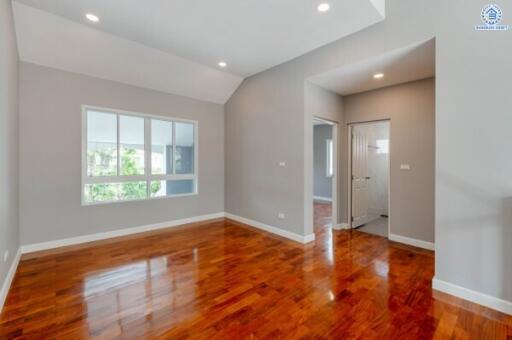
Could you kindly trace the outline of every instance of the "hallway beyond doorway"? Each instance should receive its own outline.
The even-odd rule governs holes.
[[[384,237],[388,238],[388,218],[386,217],[382,217],[382,216],[375,219],[357,228],[355,228],[359,231],[375,235]]]

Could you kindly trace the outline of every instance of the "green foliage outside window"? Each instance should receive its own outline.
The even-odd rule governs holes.
[[[117,149],[110,147],[103,147],[101,148],[95,148],[91,150],[88,150],[87,155],[88,172],[89,176],[115,176],[117,172]]]
[[[114,201],[120,199],[142,199],[147,198],[147,181],[137,181],[135,182],[109,183],[103,184],[92,184],[87,186],[86,191],[86,200],[89,202]],[[90,150],[87,156],[88,160],[88,164],[97,165],[101,165],[97,167],[92,167],[92,174],[98,176],[116,176],[111,167],[116,151],[112,149],[101,149],[99,150]],[[123,175],[140,175],[136,162],[136,149],[131,148],[124,150],[121,159],[121,168],[120,170]],[[161,189],[161,181],[152,181],[150,189],[152,195],[156,193]]]

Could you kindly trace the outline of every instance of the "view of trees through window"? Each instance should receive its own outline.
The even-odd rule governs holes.
[[[195,147],[194,142],[195,128],[193,123],[157,119],[134,115],[124,115],[111,112],[104,112],[93,110],[86,110],[86,124],[87,146],[85,152],[86,174],[83,191],[85,203],[144,199],[155,197],[162,197],[183,194],[195,193]],[[146,143],[146,133],[150,134]],[[150,154],[147,160],[146,153]]]
[[[86,189],[86,201],[91,202],[114,201],[120,199],[142,199],[147,198],[147,185],[145,181],[139,181],[137,182],[105,183],[99,184],[90,184]],[[117,167],[112,170],[110,165],[116,158],[116,150],[107,153],[104,149],[93,149],[88,151],[87,158],[90,165],[96,169],[93,173],[103,176],[116,176]],[[120,172],[125,175],[139,175],[136,164],[137,150],[133,148],[126,148],[121,158],[121,167]],[[152,196],[161,190],[161,183],[158,181],[152,181],[150,193]],[[96,165],[100,166],[94,167]]]

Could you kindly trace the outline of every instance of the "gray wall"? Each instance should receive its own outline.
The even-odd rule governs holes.
[[[327,140],[332,139],[332,126],[325,124],[327,125],[320,125],[314,126],[314,159],[313,163],[314,171],[314,197],[332,198],[332,178],[327,176],[327,151],[326,144]]]
[[[11,0],[0,0],[0,7],[0,287],[2,287],[5,278],[14,258],[19,246],[18,227],[18,111],[18,55],[12,15]],[[5,263],[3,258],[5,251],[9,251],[9,257]]]
[[[226,208],[229,212],[306,236],[313,232],[312,204],[313,188],[312,182],[313,174],[312,164],[313,148],[312,118],[315,113],[310,110],[307,96],[308,78],[323,72],[350,64],[405,46],[432,38],[436,34],[435,24],[438,19],[437,7],[433,3],[419,0],[410,1],[390,0],[387,4],[385,21],[333,43],[246,79],[226,104]],[[286,219],[280,221],[277,217],[278,210],[286,213]],[[287,162],[287,168],[278,168],[279,159]],[[403,30],[411,22],[415,22],[414,28]],[[339,140],[345,140],[342,134]]]
[[[435,79],[427,79],[344,97],[344,114],[346,124],[384,119],[390,119],[390,189],[390,233],[429,242],[434,242],[435,141]],[[343,164],[348,164],[348,150],[345,146],[342,150]],[[411,171],[400,170],[400,164],[411,164]],[[349,196],[347,191],[343,196]]]
[[[28,244],[168,221],[224,211],[224,162],[224,119],[223,106],[121,84],[25,63],[20,63],[20,216],[21,244]],[[81,207],[81,104],[92,105],[158,115],[199,120],[199,195],[146,201],[118,203]]]
[[[342,97],[306,81],[299,75],[292,72],[295,66],[290,70],[287,63],[263,73],[259,76],[247,78],[226,105],[225,140],[225,208],[227,212],[303,235],[311,234],[313,229],[313,127],[312,115],[342,123]],[[278,212],[283,212],[287,217],[283,220],[278,218]],[[286,168],[279,167],[279,161],[286,161]],[[309,231],[304,230],[304,220],[308,221]],[[305,117],[305,111],[310,119],[301,119],[296,116]],[[309,143],[303,144],[306,135]],[[307,162],[305,156],[305,148],[307,148]],[[305,188],[309,194],[304,196]]]
[[[311,125],[307,126],[307,124],[312,124],[311,117],[315,117],[327,120],[337,123],[338,129],[337,133],[339,143],[345,139],[343,125],[343,99],[340,95],[307,81],[302,81],[304,84],[304,113],[306,118],[304,121],[305,125],[303,139],[311,144],[304,144],[304,159],[305,173],[309,173],[304,179],[304,199],[302,208],[305,221],[309,222],[304,225],[313,225],[313,205],[310,199],[313,194],[313,173],[311,167],[314,155],[313,148],[313,129],[311,129]],[[338,187],[337,196],[338,200],[337,213],[338,224],[346,221],[346,216],[343,215],[342,205],[346,203],[343,201],[342,192],[343,186],[346,181],[342,176],[341,152],[340,145],[336,146],[338,156],[337,161]],[[311,228],[308,232],[312,232]]]
[[[225,208],[227,212],[300,234],[304,234],[303,196],[304,168],[303,150],[304,146],[303,137],[306,129],[312,138],[312,120],[306,127],[302,118],[303,113],[304,81],[294,82],[279,70],[275,76],[267,73],[262,74],[267,76],[255,76],[246,79],[225,106],[225,147]],[[283,212],[287,217],[283,220],[278,218],[278,212]],[[312,167],[310,162],[310,185],[312,194]],[[279,161],[286,161],[286,167],[279,167]],[[309,204],[312,211],[312,196],[310,196]],[[312,140],[310,144],[312,153]]]
[[[482,32],[474,30],[474,26],[481,23],[479,17],[484,1],[452,1],[441,1],[439,13],[453,13],[449,16],[440,16],[439,33],[437,40],[437,55],[436,158],[436,278],[512,302],[512,106],[511,85],[512,65],[510,58],[512,54],[512,30],[504,32]],[[504,12],[503,24],[512,25],[512,1],[496,1]]]
[[[510,82],[512,64],[508,60],[512,52],[512,30],[505,32],[476,32],[474,27],[481,23],[480,10],[487,2],[476,0],[427,1],[419,0],[387,0],[386,5],[387,20],[245,80],[226,105],[226,139],[231,145],[226,145],[226,208],[237,214],[305,235],[312,233],[311,182],[312,136],[312,114],[304,109],[304,80],[312,76],[436,36],[436,87],[439,95],[436,102],[436,253],[436,275],[439,279],[500,298],[512,300],[512,256],[507,248],[512,250],[511,215],[512,187],[509,183],[512,164],[509,148],[512,136]],[[287,211],[287,220],[279,221],[275,216],[278,209]],[[512,3],[498,1],[506,13],[512,13]],[[278,168],[277,163],[281,158],[288,161],[288,169]],[[509,15],[503,18],[511,26]]]

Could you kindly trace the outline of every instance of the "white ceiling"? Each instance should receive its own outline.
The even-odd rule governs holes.
[[[385,54],[353,64],[329,71],[312,77],[308,80],[322,87],[342,95],[348,95],[361,92],[435,76],[435,39],[430,40],[395,50]],[[383,73],[385,78],[377,79],[372,78],[375,73]]]
[[[220,104],[224,104],[231,96],[241,82],[243,78],[143,45],[139,43],[106,33],[82,24],[19,3],[14,1],[14,12],[19,54],[22,61],[137,86]]]
[[[19,2],[98,29],[123,38],[215,68],[220,60],[228,62],[227,72],[243,77],[257,73],[289,60],[383,20],[385,0],[329,0],[332,10],[320,14],[316,8],[322,0],[146,0],[16,0]],[[100,18],[100,23],[93,24],[85,19],[84,13],[93,13]]]

